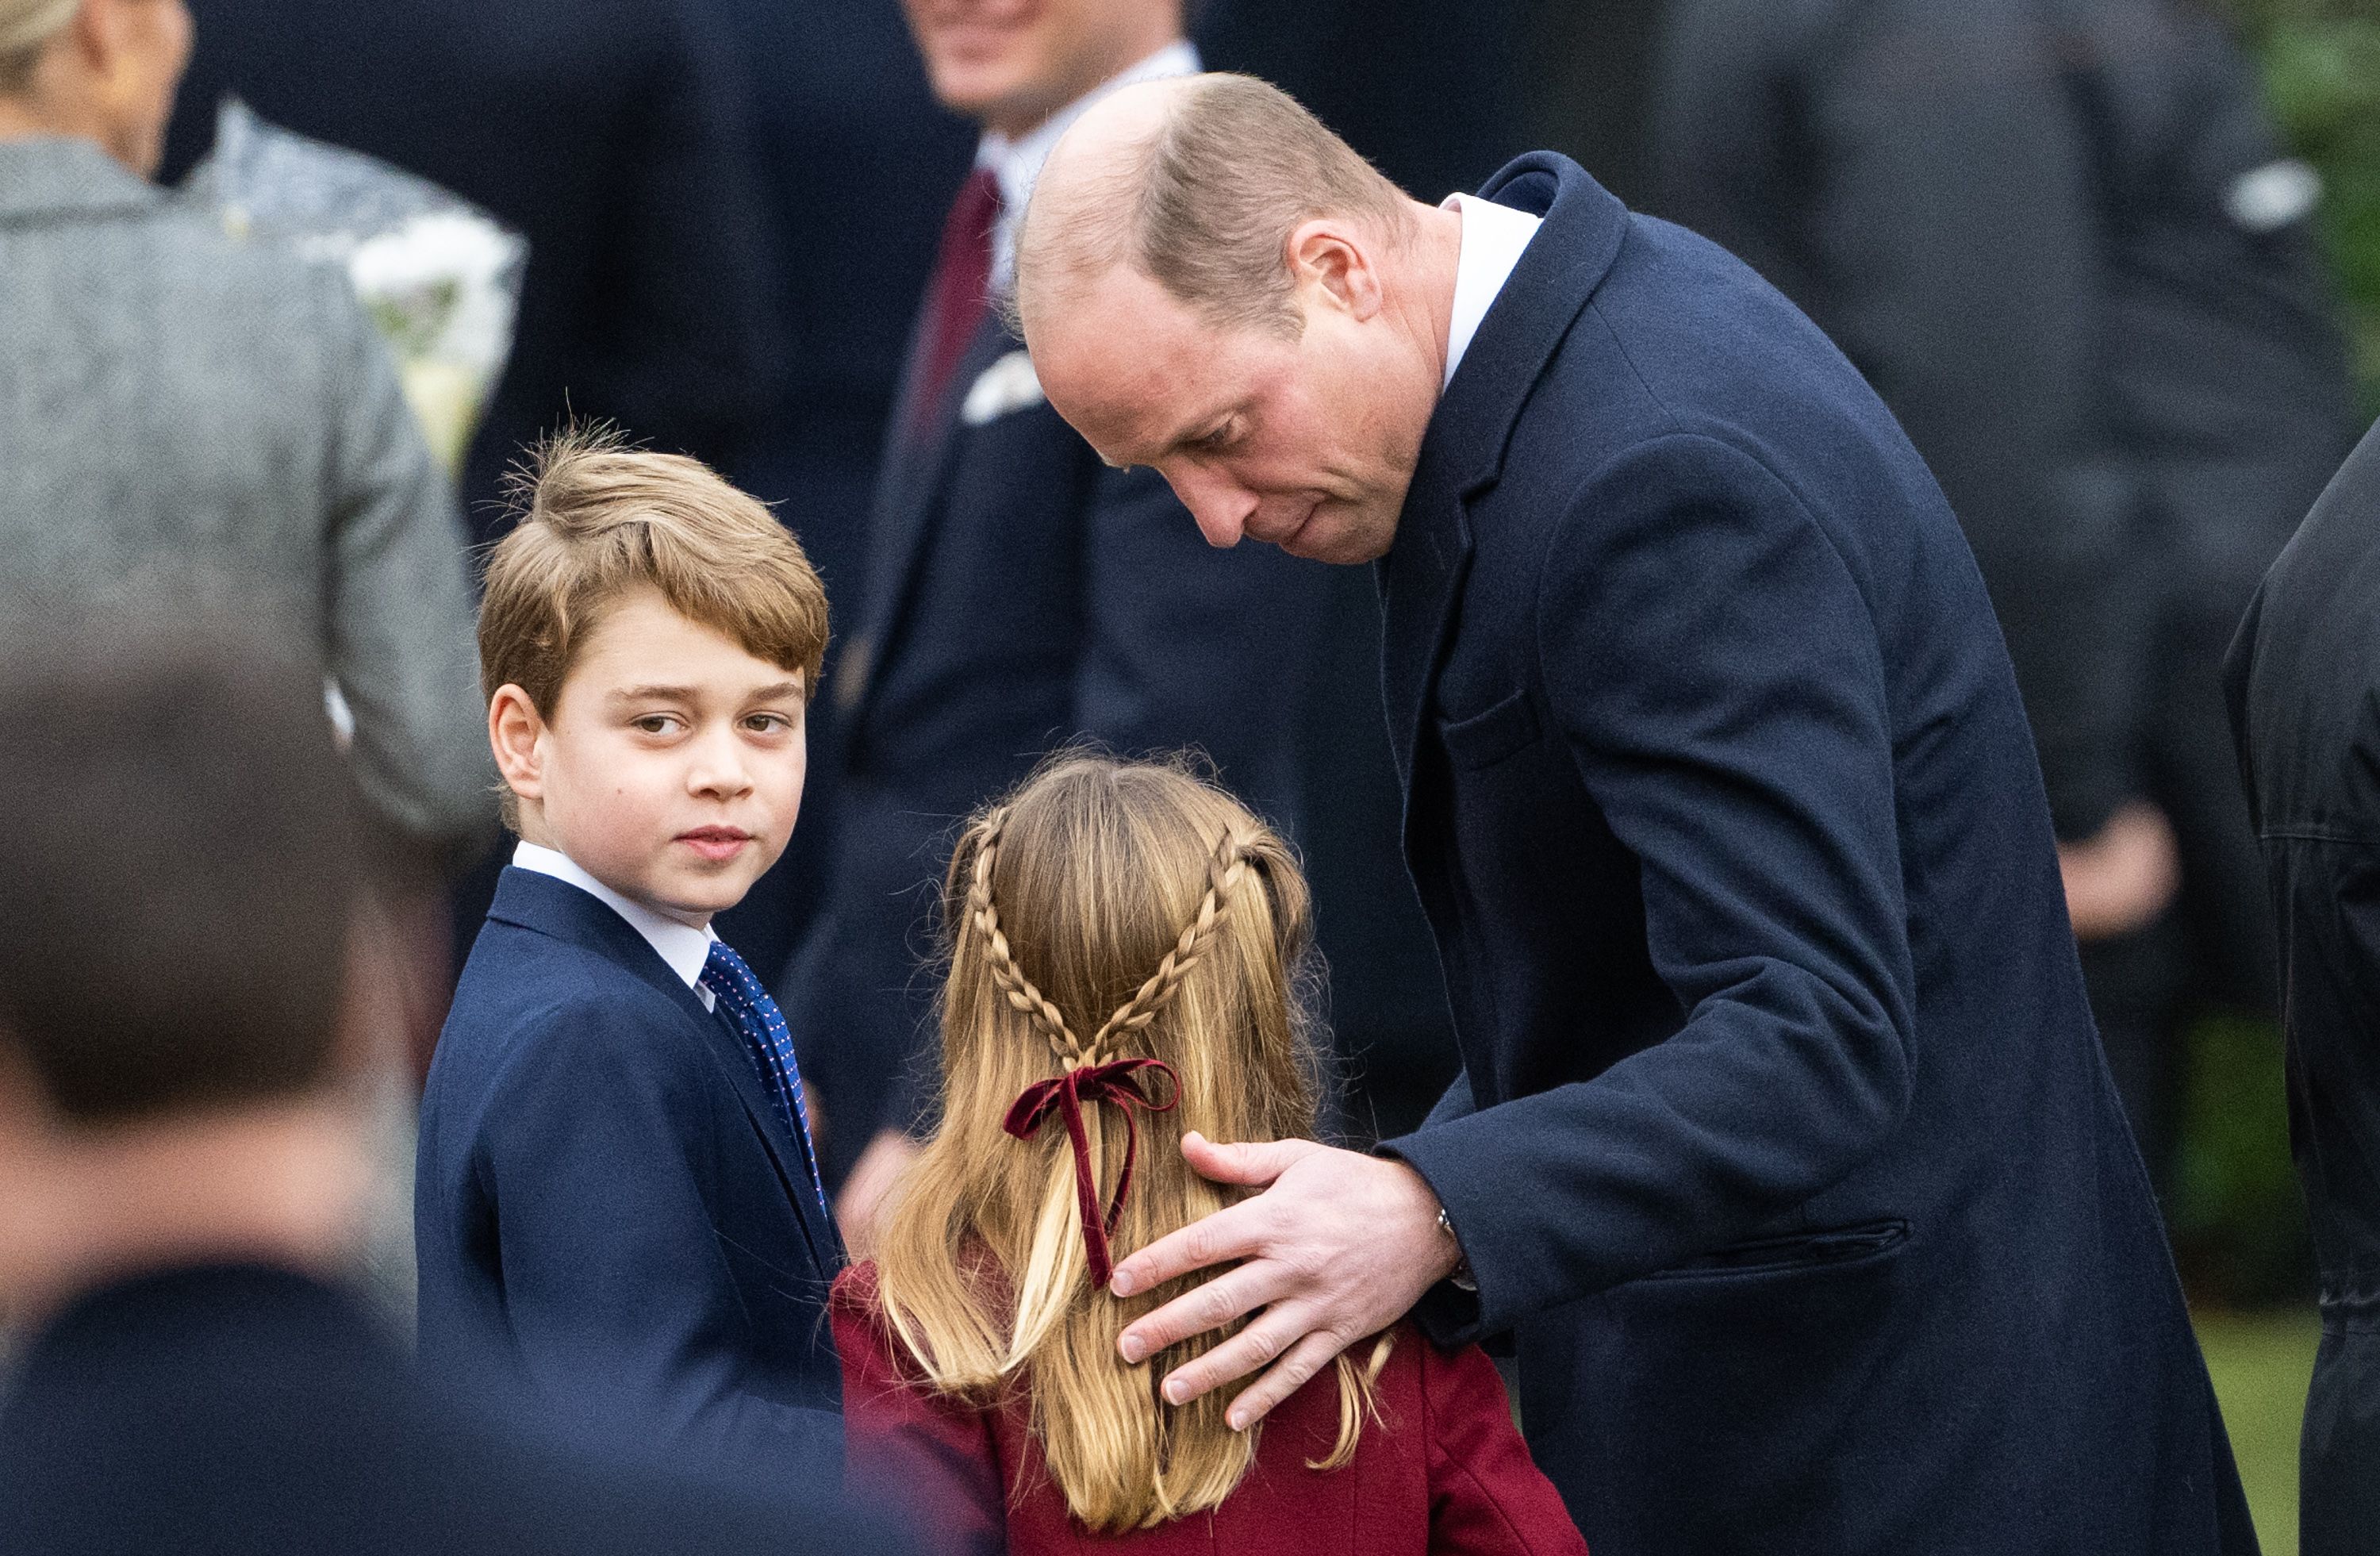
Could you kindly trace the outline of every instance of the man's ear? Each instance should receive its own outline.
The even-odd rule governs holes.
[[[1285,256],[1296,289],[1305,301],[1340,308],[1359,321],[1367,320],[1379,311],[1383,298],[1382,286],[1369,240],[1344,218],[1329,216],[1311,219],[1293,230],[1285,243]]]
[[[541,802],[543,742],[546,725],[534,702],[519,686],[509,683],[498,688],[490,701],[489,734],[492,750],[501,776],[516,796],[526,801]]]

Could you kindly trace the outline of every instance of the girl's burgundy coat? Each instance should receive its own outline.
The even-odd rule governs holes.
[[[911,1507],[930,1549],[954,1556],[1127,1551],[1151,1556],[1226,1551],[1235,1556],[1585,1556],[1586,1548],[1554,1489],[1530,1460],[1494,1365],[1475,1346],[1449,1353],[1403,1325],[1377,1386],[1378,1418],[1367,1424],[1353,1462],[1330,1473],[1305,1467],[1328,1456],[1338,1436],[1338,1388],[1328,1370],[1269,1415],[1249,1475],[1219,1510],[1121,1536],[1095,1535],[1072,1518],[1032,1440],[1023,1395],[980,1408],[932,1395],[881,1316],[873,1264],[861,1263],[836,1280],[830,1307],[844,1373],[847,1443],[855,1491],[881,1493]]]

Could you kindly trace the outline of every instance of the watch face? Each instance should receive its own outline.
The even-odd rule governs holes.
[[[1455,1242],[1459,1260],[1448,1279],[1457,1289],[1469,1293],[1476,1293],[1477,1286],[1471,1270],[1466,1255],[1463,1254],[1460,1238],[1445,1208],[1441,1205],[1437,1217],[1437,1225],[1448,1237]]]

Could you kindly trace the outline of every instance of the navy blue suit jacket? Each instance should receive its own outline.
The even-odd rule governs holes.
[[[826,915],[794,965],[785,1001],[823,1097],[829,1161],[839,1170],[881,1128],[915,1125],[931,1097],[931,908],[958,821],[1020,779],[1054,746],[1085,736],[1126,755],[1196,746],[1213,760],[1224,783],[1295,835],[1314,762],[1300,732],[1323,706],[1369,703],[1368,677],[1318,673],[1327,638],[1347,621],[1337,602],[1363,579],[1262,548],[1214,551],[1154,470],[1111,470],[1041,397],[1020,343],[987,316],[939,404],[902,412],[927,432],[889,433],[866,582],[831,690],[844,725],[841,833]],[[1368,837],[1349,838],[1346,851],[1394,856],[1393,790],[1384,742],[1333,754],[1341,773],[1377,771],[1385,801]],[[1428,986],[1415,1015],[1443,1023],[1442,995]],[[1408,897],[1413,943],[1402,965],[1422,961],[1423,926]],[[1333,926],[1326,903],[1318,915],[1326,938]]]
[[[840,1380],[823,1306],[842,1249],[820,1207],[799,1144],[776,1117],[744,1039],[703,1005],[634,929],[592,895],[556,879],[510,867],[465,969],[429,1076],[422,1109],[416,1201],[421,1355],[436,1370],[516,1369],[533,1390],[573,1409],[623,1420],[734,1463],[790,1470],[839,1445]]]
[[[1861,377],[1813,326],[1743,265],[1684,230],[1632,214],[1566,158],[1536,152],[1500,173],[1487,194],[1546,217],[1437,409],[1386,566],[1385,696],[1407,794],[1406,851],[1446,965],[1466,1076],[1426,1127],[1390,1146],[1439,1192],[1477,1277],[1476,1299],[1440,1286],[1422,1315],[1441,1340],[1514,1331],[1527,1432],[1597,1553],[2252,1550],[2253,1537],[2150,1192],[2097,1048],[2064,907],[2043,786],[2008,660],[1973,561],[1929,473]]]

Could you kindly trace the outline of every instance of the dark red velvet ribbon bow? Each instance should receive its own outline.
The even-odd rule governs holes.
[[[1027,1088],[1015,1100],[1003,1122],[1006,1132],[1021,1140],[1034,1137],[1054,1108],[1063,1119],[1072,1145],[1076,1189],[1092,1283],[1104,1288],[1113,1273],[1110,1244],[1132,1182],[1137,1146],[1136,1108],[1157,1112],[1172,1111],[1179,1100],[1179,1078],[1170,1065],[1155,1059],[1133,1058],[1073,1070]],[[1095,1169],[1083,1116],[1084,1102],[1111,1102],[1122,1113],[1128,1131],[1124,1161],[1111,1199],[1102,1215],[1099,1203]],[[1172,1093],[1163,1103],[1152,1101],[1136,1077],[1144,1069],[1162,1072],[1172,1085]]]

